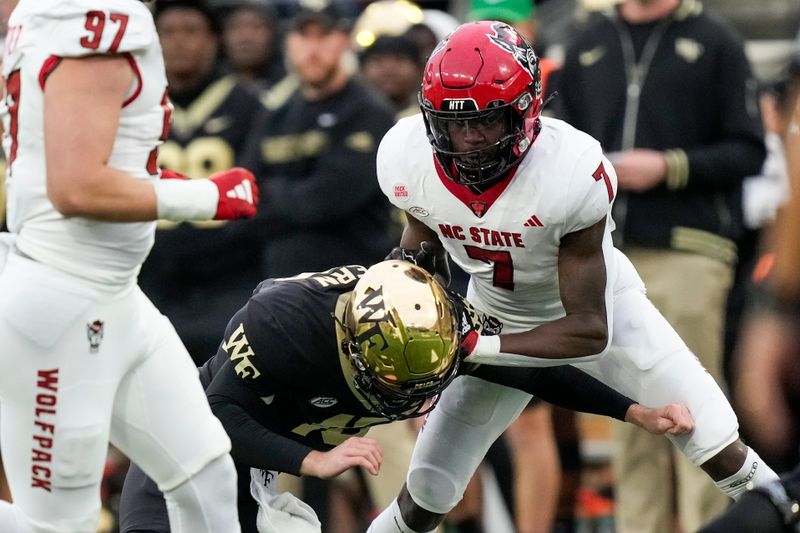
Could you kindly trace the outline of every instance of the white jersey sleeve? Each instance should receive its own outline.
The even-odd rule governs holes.
[[[424,192],[414,188],[408,180],[409,174],[413,172],[413,160],[422,159],[416,150],[423,150],[426,154],[431,152],[430,145],[419,143],[418,135],[414,135],[416,123],[422,120],[421,116],[417,115],[401,119],[387,132],[381,141],[377,154],[377,177],[382,191],[393,205],[406,211],[413,203],[411,198]]]
[[[81,57],[93,54],[122,53],[132,53],[146,49],[152,42],[155,37],[153,19],[145,5],[141,2],[134,0],[43,0],[51,5],[46,9],[38,9],[36,14],[32,17],[30,26],[36,30],[24,37],[34,39],[39,47],[44,47],[49,54],[60,57]]]
[[[617,178],[613,167],[603,154],[599,144],[595,143],[583,152],[579,158],[570,179],[568,195],[569,200],[566,213],[564,233],[572,233],[594,225],[609,214],[617,191]]]

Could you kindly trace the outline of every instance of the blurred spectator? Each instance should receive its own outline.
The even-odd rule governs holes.
[[[774,242],[776,264],[760,303],[747,319],[737,351],[737,378],[734,384],[734,396],[742,408],[741,419],[743,426],[752,429],[753,444],[778,455],[797,450],[800,443],[800,353],[800,329],[797,324],[800,317],[800,163],[800,68],[789,78],[786,105],[780,119],[786,126],[784,137],[791,188],[790,200],[778,217]],[[796,533],[800,519],[800,464],[793,471],[781,477],[781,481],[747,493],[716,520],[703,529],[701,533],[726,533],[730,531],[745,533]]]
[[[753,283],[761,283],[774,259],[774,254],[767,240],[778,209],[789,197],[789,187],[784,147],[796,91],[800,81],[800,62],[791,55],[783,60],[783,67],[778,67],[781,73],[773,79],[765,82],[765,89],[760,96],[760,105],[767,149],[767,157],[760,174],[746,178],[743,184],[743,208],[745,232],[739,243],[739,260],[737,264],[735,282],[729,297],[726,318],[725,358],[724,363],[725,378],[730,384],[735,380],[732,357],[741,327],[742,315],[751,295]],[[765,460],[777,471],[785,471],[799,461],[798,450],[790,450],[786,453],[775,455],[768,450],[754,446]],[[750,441],[750,431],[757,429],[743,425],[742,432]],[[747,405],[737,406],[734,400],[735,409],[740,412],[747,409]]]
[[[258,92],[266,91],[287,74],[283,61],[281,46],[281,35],[276,13],[267,0],[230,0],[223,4],[222,37],[223,52],[229,68],[240,82],[251,87]]]
[[[419,59],[419,51],[416,45],[410,38],[403,36],[391,36],[386,35],[378,37],[374,43],[362,51],[360,58],[360,68],[363,79],[388,98],[396,112],[396,118],[412,115],[420,112],[417,96],[420,85],[423,65]]]
[[[547,86],[550,75],[560,66],[555,62],[544,56],[544,45],[538,38],[537,24],[535,19],[536,7],[532,0],[471,0],[471,8],[468,16],[470,20],[499,20],[511,25],[533,46],[539,57],[543,89],[547,95]]]
[[[192,0],[171,0],[157,3],[155,19],[164,55],[170,98],[174,106],[173,120],[168,139],[159,149],[159,166],[197,178],[203,178],[234,166],[244,147],[247,133],[261,106],[257,98],[231,76],[222,75],[217,62],[219,43],[216,14],[205,2]],[[225,222],[221,221],[176,223],[160,221],[154,246],[140,273],[140,286],[171,321],[196,363],[200,364],[215,353],[228,319],[261,278],[259,246],[252,232],[252,221]]]
[[[382,259],[391,248],[389,234],[389,205],[382,196],[375,178],[375,159],[378,142],[393,123],[392,110],[360,82],[351,78],[341,62],[349,50],[348,26],[335,5],[321,2],[317,10],[306,6],[294,18],[287,36],[286,48],[289,67],[300,80],[300,85],[283,105],[262,115],[251,133],[252,140],[247,159],[250,166],[263,181],[262,197],[271,208],[264,210],[259,229],[265,239],[264,276],[292,275],[297,272],[322,270],[340,264],[356,263],[371,264]]]
[[[386,35],[398,36],[404,33],[413,25],[423,22],[424,17],[422,9],[415,3],[407,0],[380,0],[369,3],[355,21],[352,30],[352,36],[356,49],[360,51],[372,45],[379,36]]]
[[[422,22],[411,25],[406,31],[405,35],[413,40],[417,45],[420,51],[422,64],[424,65],[435,46],[460,24],[460,21],[448,13],[437,9],[424,9]]]
[[[697,0],[625,0],[618,6],[593,16],[568,50],[558,90],[565,120],[600,140],[616,168],[620,192],[614,208],[618,240],[648,286],[648,295],[714,377],[720,378],[725,303],[736,258],[736,242],[741,230],[741,184],[744,177],[759,172],[765,154],[753,81],[741,41],[729,26],[705,12]],[[665,532],[673,529],[671,448],[666,441],[616,426],[614,457],[617,530],[621,533]],[[674,459],[679,520],[684,531],[694,531],[727,506],[728,500],[700,470],[680,456]]]

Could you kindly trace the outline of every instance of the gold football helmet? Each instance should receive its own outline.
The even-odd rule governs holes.
[[[342,346],[352,366],[354,387],[378,413],[389,419],[423,415],[433,408],[439,393],[455,378],[458,367],[458,335],[456,314],[444,290],[427,271],[408,262],[390,259],[370,267],[356,284],[344,314],[343,326],[347,337]]]

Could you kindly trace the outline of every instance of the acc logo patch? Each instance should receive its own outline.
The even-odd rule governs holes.
[[[423,208],[417,206],[413,206],[408,209],[408,212],[418,217],[425,217],[429,216],[429,212]]]
[[[409,197],[409,193],[407,185],[401,183],[397,183],[393,185],[393,194],[396,199],[401,202],[408,201]]]
[[[338,399],[331,397],[319,396],[309,400],[309,403],[314,406],[320,408],[327,408],[332,406],[338,403]]]

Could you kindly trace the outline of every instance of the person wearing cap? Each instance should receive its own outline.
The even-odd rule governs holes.
[[[380,139],[394,122],[393,112],[385,102],[362,82],[352,77],[346,61],[350,48],[349,23],[335,3],[306,2],[291,19],[285,45],[288,65],[299,84],[282,105],[264,112],[257,120],[250,134],[251,142],[243,163],[262,181],[274,212],[259,220],[259,231],[264,243],[262,273],[271,276],[291,275],[299,271],[315,271],[350,262],[371,264],[382,259],[391,247],[389,203],[384,200],[374,179],[376,150]]]
[[[171,171],[201,179],[235,165],[245,148],[247,133],[262,106],[257,98],[231,75],[225,75],[218,62],[220,29],[216,12],[206,1],[184,0],[167,0],[156,2],[154,17],[165,60],[166,73],[173,110],[172,127],[158,154],[158,165]],[[231,314],[260,278],[258,238],[252,232],[252,221],[240,223],[176,223],[160,221],[154,246],[138,277],[145,292],[172,321],[195,362],[200,364],[216,352],[218,341],[216,332],[223,328]]]

